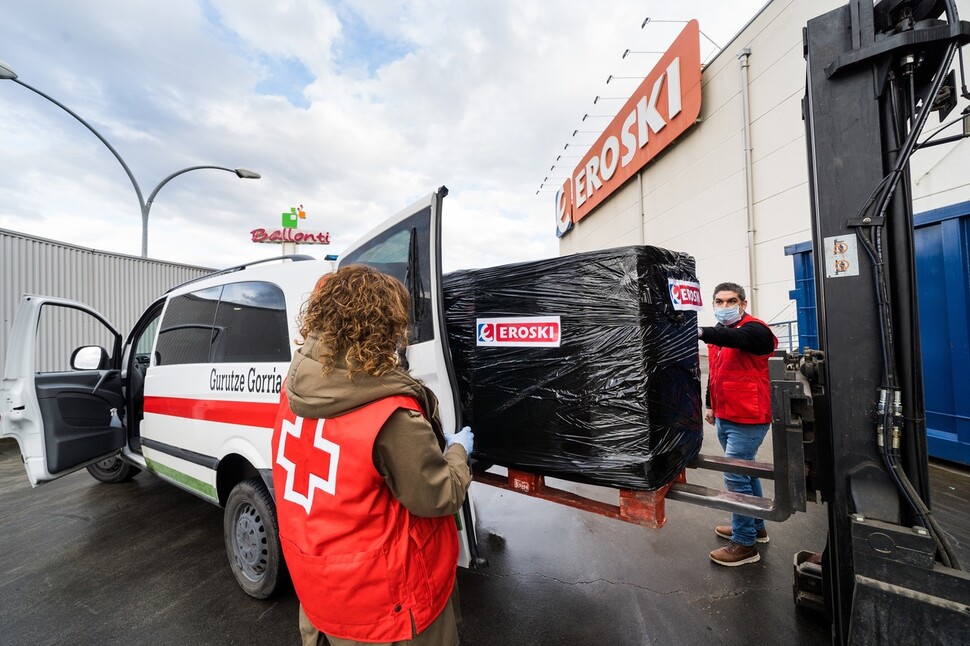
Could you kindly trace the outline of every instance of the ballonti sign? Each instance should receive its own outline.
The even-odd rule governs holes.
[[[330,244],[330,236],[329,232],[312,231],[302,231],[290,229],[282,229],[270,230],[259,228],[251,231],[251,242],[258,243],[281,244],[288,242],[300,244]]]
[[[573,222],[578,222],[694,124],[701,113],[701,89],[700,30],[697,20],[691,20],[584,156],[556,197],[557,233],[560,237],[570,230]]]
[[[264,228],[258,228],[251,231],[251,242],[258,243],[281,244],[286,243],[309,244],[330,244],[330,232],[298,230],[299,220],[307,218],[302,204],[298,207],[292,207],[289,211],[281,213],[281,228],[268,230]]]

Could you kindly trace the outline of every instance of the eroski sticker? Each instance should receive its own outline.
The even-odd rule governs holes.
[[[668,278],[669,292],[674,309],[679,310],[687,310],[704,311],[700,286],[697,282]]]
[[[476,320],[477,346],[516,347],[559,347],[561,338],[560,316],[538,317],[480,318]]]

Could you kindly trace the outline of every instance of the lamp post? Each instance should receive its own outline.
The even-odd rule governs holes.
[[[142,201],[142,195],[137,183],[129,170],[119,156],[118,158],[127,171],[133,183],[140,202],[142,221],[142,257],[147,257],[147,226],[150,209],[159,190],[172,179],[180,175],[194,170],[207,169],[220,170],[235,173],[238,178],[245,179],[260,179],[261,175],[254,171],[243,168],[237,168],[233,169],[224,167],[209,165],[193,166],[176,171],[160,181],[150,194],[147,201]]]
[[[142,221],[142,234],[141,257],[147,257],[147,232],[149,212],[155,197],[160,189],[172,179],[184,173],[195,170],[204,169],[213,169],[231,172],[243,179],[258,179],[262,176],[257,172],[242,168],[230,168],[209,165],[188,167],[177,171],[164,178],[152,191],[146,201],[139,185],[131,170],[117,151],[95,128],[68,107],[43,92],[20,80],[16,72],[5,63],[0,60],[0,80],[10,80],[32,91],[53,103],[68,113],[88,129],[108,148],[124,169],[134,188],[139,202]]]

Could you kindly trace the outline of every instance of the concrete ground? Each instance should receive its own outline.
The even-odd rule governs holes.
[[[696,644],[737,646],[755,644],[818,645],[830,643],[828,624],[813,614],[797,610],[792,601],[792,557],[797,550],[823,547],[826,521],[823,506],[817,505],[783,523],[769,523],[770,543],[761,547],[762,561],[734,569],[711,563],[707,552],[724,543],[713,534],[713,526],[728,520],[723,513],[676,502],[667,502],[668,525],[657,531],[475,483],[479,542],[489,567],[460,573],[463,646],[489,645]],[[120,486],[99,484],[83,471],[32,490],[27,482],[15,442],[0,441],[0,532],[4,539],[0,557],[0,644],[298,644],[297,601],[292,590],[271,601],[253,601],[238,588],[228,569],[222,538],[222,511],[145,473]],[[944,526],[953,519],[962,524],[961,554],[967,563],[967,502],[970,498],[970,470],[933,467],[934,493]],[[608,500],[615,492],[569,484],[577,491]],[[691,474],[691,480],[717,482],[720,476]],[[717,452],[716,440],[709,431],[705,452]]]

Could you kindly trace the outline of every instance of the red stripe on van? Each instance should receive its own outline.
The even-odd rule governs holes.
[[[273,428],[277,416],[278,404],[162,397],[145,396],[144,401],[144,412],[150,413],[192,419],[258,427]]]

